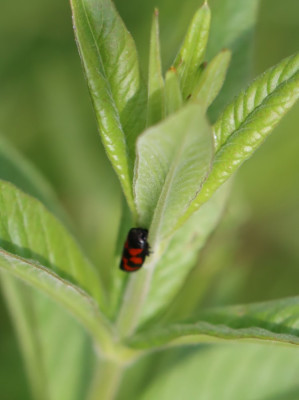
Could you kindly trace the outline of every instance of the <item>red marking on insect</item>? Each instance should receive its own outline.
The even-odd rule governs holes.
[[[137,228],[133,228],[129,231],[124,247],[122,257],[120,264],[120,269],[121,269],[127,272],[131,272],[136,271],[141,268],[146,258],[149,254],[149,245],[147,241],[148,233],[147,229]]]
[[[130,262],[134,263],[136,265],[142,265],[144,260],[142,257],[131,257],[130,260]]]
[[[129,250],[129,254],[132,256],[136,256],[142,253],[143,251],[143,249],[130,248]]]

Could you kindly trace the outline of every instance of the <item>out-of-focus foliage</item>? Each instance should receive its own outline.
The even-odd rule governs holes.
[[[184,356],[179,352],[171,354],[164,366],[164,373],[155,375],[155,384],[145,390],[140,399],[145,400],[151,400],[155,398],[162,400],[186,398],[200,400],[210,399],[236,400],[240,399],[249,400],[255,399],[272,400],[294,400],[298,398],[298,388],[296,371],[298,371],[298,350],[293,351],[287,348],[278,348],[274,350],[269,346],[238,344],[232,347],[226,345],[222,346],[204,347],[186,350]]]

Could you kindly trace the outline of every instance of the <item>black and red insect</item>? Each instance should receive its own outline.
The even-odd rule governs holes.
[[[146,256],[148,256],[150,247],[147,240],[148,234],[148,230],[140,228],[132,228],[129,232],[125,243],[120,264],[120,269],[127,272],[133,272],[139,270],[142,266],[145,260]]]

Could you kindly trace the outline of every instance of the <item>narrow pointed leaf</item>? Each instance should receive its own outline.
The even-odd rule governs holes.
[[[62,398],[66,400],[81,400],[85,395],[88,383],[92,362],[92,347],[90,338],[83,327],[65,311],[60,305],[53,302],[43,294],[26,285],[9,273],[1,272],[1,280],[3,292],[10,312],[24,358],[27,373],[32,389],[33,398],[37,400]]]
[[[127,236],[129,231],[133,225],[132,219],[125,201],[123,201],[122,213],[119,227],[118,232],[118,236],[116,245],[115,250],[115,259],[113,264],[112,273],[113,274],[112,279],[111,286],[109,292],[109,298],[108,307],[106,308],[108,317],[111,319],[115,318],[118,309],[121,302],[126,282],[128,278],[128,274],[124,274],[119,267],[120,259]]]
[[[89,379],[92,361],[91,350],[91,340],[83,327],[79,324],[57,304],[41,293],[29,287],[9,273],[1,272],[2,291],[8,307],[23,356],[29,381],[31,385],[33,397],[38,400],[62,398],[66,400],[81,400],[85,395]],[[33,195],[41,201],[53,212],[65,221],[67,219],[52,189],[34,167],[11,146],[4,138],[0,136],[0,178],[10,181],[29,194]]]
[[[235,100],[221,115],[217,121],[214,128],[216,146],[217,150],[211,172],[204,184],[201,191],[191,204],[186,214],[188,216],[209,198],[218,187],[230,177],[239,166],[253,154],[256,149],[260,146],[280,120],[293,105],[299,97],[299,55],[294,55],[284,60],[276,66],[270,69],[263,74],[255,81],[242,93]]]
[[[24,194],[12,185],[0,180],[0,248],[11,253],[28,260],[32,260],[43,265],[63,277],[66,277],[77,284],[92,295],[99,304],[103,304],[103,291],[96,271],[83,255],[75,242],[70,235],[58,221],[45,209],[43,205],[33,198]]]
[[[173,67],[168,70],[166,74],[165,85],[165,115],[169,115],[175,112],[181,108],[183,103],[182,94],[180,88],[179,78],[178,75],[177,70]]]
[[[99,310],[98,305],[103,303],[103,292],[96,272],[82,254],[76,243],[56,219],[35,199],[23,193],[7,182],[0,181],[0,267],[29,284],[47,294],[78,318],[85,328],[91,332],[95,340],[104,343],[107,336],[107,322]]]
[[[148,90],[147,124],[147,126],[153,125],[160,121],[164,116],[164,81],[162,75],[162,67],[160,49],[160,42],[158,14],[158,10],[156,9],[153,16],[151,32],[150,46],[149,67]]]
[[[132,38],[110,0],[71,0],[75,35],[88,83],[96,114],[102,139],[109,158],[119,178],[130,207],[134,210],[131,189],[136,137],[145,126],[145,118],[142,117],[145,103],[144,92],[141,82],[137,55],[135,45]]]
[[[225,307],[204,312],[196,319],[180,323],[179,322],[165,327],[159,327],[147,332],[141,333],[132,340],[132,346],[139,348],[148,348],[154,346],[161,346],[169,344],[173,344],[177,345],[181,344],[207,342],[217,340],[227,340],[250,339],[250,341],[266,341],[280,343],[286,343],[295,345],[299,345],[299,297],[240,306]]]
[[[206,109],[210,106],[220,91],[224,82],[229,64],[231,56],[231,52],[228,50],[223,50],[209,62],[208,66],[204,69],[200,77],[200,79],[192,94],[192,99],[194,99],[201,102]]]
[[[98,342],[106,343],[108,332],[107,334],[108,325],[105,319],[100,312],[94,299],[80,288],[66,280],[62,278],[54,272],[37,262],[19,256],[2,249],[0,249],[0,268],[6,271],[30,285],[46,294],[55,301],[64,307],[68,311],[77,318],[80,323],[85,327]]]
[[[138,213],[138,226],[149,228],[149,243],[152,255],[146,261],[141,271],[129,277],[119,312],[117,323],[120,334],[125,337],[131,334],[137,326],[142,313],[142,306],[146,299],[155,267],[167,245],[171,236],[174,232],[175,226],[179,217],[200,188],[209,170],[213,154],[213,142],[210,128],[200,106],[195,104],[189,104],[157,125],[147,130],[138,138],[134,188],[136,206]],[[136,297],[139,301],[133,301]]]
[[[230,187],[224,185],[215,195],[214,197],[201,208],[174,234],[168,246],[155,268],[151,283],[150,290],[143,308],[141,318],[141,323],[166,312],[170,304],[177,300],[178,292],[182,287],[189,272],[195,266],[199,251],[203,248],[209,236],[221,218],[228,196]]]
[[[215,123],[214,130],[216,150],[218,151],[225,143],[232,134],[237,135],[238,131],[246,130],[247,126],[251,126],[261,121],[266,120],[268,129],[272,129],[273,124],[278,122],[284,114],[293,103],[298,95],[298,91],[299,53],[283,60],[277,65],[269,69],[260,76],[227,107]],[[276,106],[278,115],[276,115],[275,108],[272,112],[270,106]]]
[[[49,393],[48,382],[45,369],[44,361],[40,351],[41,345],[36,324],[34,309],[34,306],[32,302],[33,298],[28,288],[20,282],[19,282],[9,274],[2,271],[0,275],[3,294],[8,306],[23,354],[28,379],[30,383],[32,394],[34,399],[38,400],[43,397],[46,400],[50,399]]]
[[[181,48],[174,62],[174,67],[177,68],[180,78],[183,97],[185,100],[192,92],[195,84],[201,71],[200,66],[202,62],[206,48],[209,32],[211,16],[210,10],[208,4],[205,2],[199,10],[197,11],[192,20]]]
[[[141,135],[137,143],[137,162],[135,174],[135,196],[140,226],[151,227],[150,238],[153,252],[164,238],[172,233],[177,220],[183,211],[199,190],[209,170],[213,154],[213,146],[211,132],[202,110],[199,105],[191,104],[183,109],[160,124],[148,130]]]

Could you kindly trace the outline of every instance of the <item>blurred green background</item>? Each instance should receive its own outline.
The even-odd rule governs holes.
[[[0,0],[0,134],[4,136],[43,173],[55,190],[73,222],[73,230],[92,259],[104,273],[109,268],[121,213],[121,194],[117,180],[107,160],[98,135],[92,107],[73,36],[69,1],[53,0],[34,0],[20,1]],[[297,105],[287,116],[262,147],[239,171],[224,220],[200,257],[201,268],[220,271],[205,300],[207,304],[226,304],[273,299],[286,296],[298,295],[299,265],[299,175],[299,106]],[[146,75],[149,29],[153,9],[156,5],[160,10],[161,35],[164,67],[169,67],[188,22],[200,2],[193,0],[150,0],[143,2],[136,0],[117,0],[116,4],[129,29],[136,39],[143,70]],[[299,2],[295,0],[261,0],[255,37],[252,78],[299,48]],[[29,397],[21,360],[8,315],[1,297],[0,310],[0,391],[8,394],[3,400],[25,399]]]

